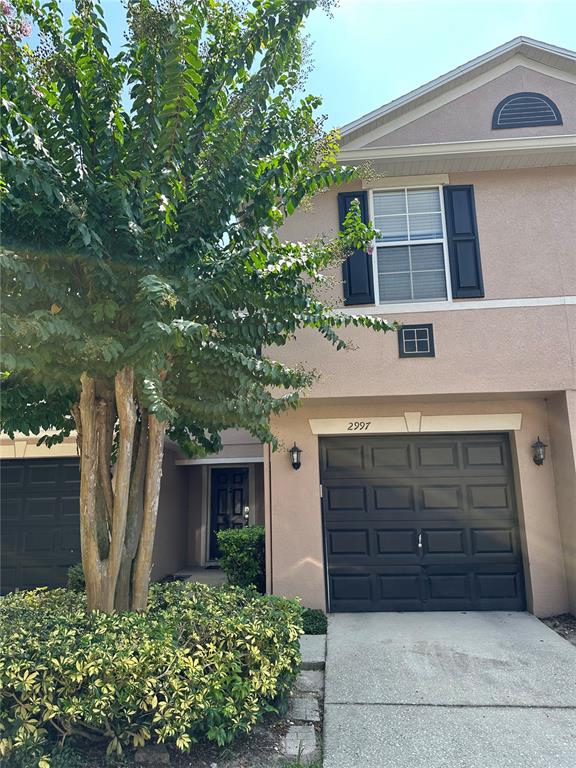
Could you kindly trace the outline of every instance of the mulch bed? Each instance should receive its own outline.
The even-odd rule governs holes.
[[[545,624],[571,643],[576,646],[576,616],[568,613],[564,613],[550,618],[542,619]]]
[[[219,747],[212,743],[195,744],[187,755],[175,749],[168,748],[170,756],[170,768],[279,768],[287,762],[281,754],[280,745],[288,727],[287,720],[269,717],[264,719],[250,734],[236,738],[231,746]],[[78,763],[85,768],[136,768],[144,763],[135,762],[133,754],[127,754],[117,761],[106,759],[103,747],[95,746],[88,748],[76,747]],[[163,763],[146,762],[146,768],[166,768]]]

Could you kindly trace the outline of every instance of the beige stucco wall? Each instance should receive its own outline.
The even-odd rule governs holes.
[[[450,184],[474,184],[477,219],[486,299],[517,298],[576,295],[576,165],[574,166],[489,172],[450,174]]]
[[[512,70],[428,113],[376,139],[372,139],[365,145],[374,147],[500,138],[523,136],[543,136],[576,133],[576,113],[573,107],[576,96],[576,85],[559,78],[538,72],[525,66],[517,66]],[[500,130],[491,130],[493,111],[502,99],[515,93],[527,91],[541,93],[552,99],[558,107],[563,119],[563,125],[541,126]]]
[[[567,579],[569,606],[570,611],[576,615],[576,394],[574,390],[556,394],[549,399],[548,406],[550,429],[550,444],[549,448],[553,464],[557,500],[558,504],[560,528],[564,550],[564,561]]]
[[[338,397],[363,395],[425,395],[438,393],[511,392],[564,390],[576,387],[576,372],[571,349],[576,349],[576,305],[497,307],[488,304],[486,309],[465,309],[471,304],[463,299],[447,311],[411,313],[409,304],[392,313],[382,304],[381,316],[404,323],[433,323],[436,346],[435,359],[399,359],[395,336],[384,336],[359,328],[341,333],[354,347],[338,353],[315,332],[306,332],[274,355],[290,365],[302,362],[322,373],[308,397]],[[474,184],[485,291],[485,299],[473,304],[511,300],[546,299],[576,295],[576,166],[571,167],[449,174],[450,184]],[[284,238],[309,240],[319,234],[332,238],[338,230],[337,189],[318,195],[307,208],[290,217],[281,231]],[[340,304],[342,293],[339,269],[331,271],[333,283],[329,291]],[[359,189],[360,181],[345,189]]]
[[[287,447],[295,440],[303,450],[301,468],[295,473],[285,450],[273,454],[271,460],[271,503],[267,511],[270,549],[273,565],[268,587],[276,594],[301,597],[305,606],[325,608],[323,541],[320,509],[318,439],[310,430],[308,418],[360,418],[397,415],[407,411],[421,411],[423,415],[444,414],[522,413],[522,428],[512,436],[511,444],[516,467],[519,514],[524,543],[524,556],[529,610],[540,616],[551,615],[567,610],[568,598],[555,491],[555,479],[552,460],[538,468],[532,461],[531,444],[539,433],[544,440],[549,436],[546,406],[544,399],[464,400],[457,403],[446,399],[437,402],[394,399],[387,402],[359,398],[346,404],[307,403],[299,410],[276,419],[273,428]]]
[[[576,165],[572,166],[466,173],[454,173],[447,175],[450,184],[474,184],[474,189],[486,300],[514,298],[531,298],[576,295]],[[339,232],[337,195],[340,190],[360,190],[363,184],[359,181],[317,195],[307,206],[290,217],[280,232],[285,240],[310,240],[319,235],[333,237]],[[333,292],[335,296],[342,297],[341,283]],[[338,269],[332,272],[338,282],[342,279]]]
[[[204,527],[205,481],[207,474],[207,466],[196,465],[182,468],[186,473],[188,485],[188,515],[187,538],[188,545],[187,560],[187,566],[200,565],[204,556],[203,539],[205,531]]]
[[[403,323],[433,323],[436,351],[435,358],[399,358],[396,333],[384,334],[361,328],[344,331],[341,335],[351,343],[351,349],[338,351],[312,330],[300,333],[297,340],[278,352],[277,357],[291,366],[301,362],[308,368],[320,371],[320,377],[306,395],[310,398],[405,395],[458,394],[563,390],[574,387],[575,371],[571,348],[576,349],[576,305],[425,313],[397,316]]]
[[[174,465],[178,453],[166,449],[164,457],[153,559],[152,579],[158,579],[181,569],[186,563],[187,555],[186,538],[183,533],[186,529],[187,523],[187,485],[185,475],[181,467]]]
[[[64,439],[64,441],[49,448],[45,444],[37,445],[40,435],[26,435],[18,432],[13,439],[9,438],[5,433],[0,433],[0,459],[23,459],[57,457],[61,458],[68,457],[73,458],[79,456],[78,451],[75,433]]]

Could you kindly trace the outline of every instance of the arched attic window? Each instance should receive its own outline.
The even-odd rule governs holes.
[[[554,125],[562,125],[562,119],[559,109],[553,101],[543,94],[531,92],[520,92],[508,96],[499,103],[493,113],[492,129],[504,129]]]

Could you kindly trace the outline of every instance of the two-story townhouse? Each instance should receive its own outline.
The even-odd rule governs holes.
[[[273,453],[242,432],[227,432],[221,455],[193,460],[166,451],[155,554],[155,577],[217,562],[215,530],[248,521],[266,523],[268,592],[301,597],[305,605],[336,611],[529,609],[541,617],[576,608],[576,53],[519,37],[344,127],[340,162],[361,167],[356,183],[322,193],[285,223],[283,237],[298,240],[336,234],[352,199],[359,199],[363,215],[380,233],[368,252],[355,253],[332,276],[331,293],[337,311],[380,315],[403,323],[400,333],[384,335],[358,328],[345,332],[352,348],[338,352],[313,333],[304,333],[278,354],[288,363],[303,362],[320,373],[299,410],[279,417],[273,425],[285,449]],[[75,508],[77,462],[72,440],[48,454],[23,435],[16,443],[5,442],[4,490],[11,510],[5,557],[9,586],[61,582],[65,565],[78,559]],[[303,452],[295,470],[290,449],[294,444]]]
[[[576,608],[576,54],[528,39],[518,38],[344,127],[339,160],[362,168],[358,182],[317,196],[311,207],[290,217],[282,232],[288,240],[335,235],[352,199],[359,199],[363,214],[380,232],[370,251],[349,257],[333,292],[339,311],[380,315],[403,323],[400,333],[384,335],[358,328],[345,334],[354,349],[339,353],[312,334],[302,334],[281,356],[288,363],[304,362],[322,373],[298,411],[279,418],[273,426],[284,444],[301,448],[301,467],[295,472],[285,454],[266,452],[266,512],[270,592],[302,596],[304,603],[339,611],[528,609],[541,616]],[[544,461],[534,453],[546,442]]]

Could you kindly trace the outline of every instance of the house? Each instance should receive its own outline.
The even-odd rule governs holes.
[[[363,168],[356,183],[322,193],[285,223],[282,235],[289,240],[335,235],[352,200],[359,199],[363,216],[373,221],[380,234],[370,251],[352,253],[332,282],[333,299],[342,312],[376,314],[403,323],[399,334],[379,334],[357,327],[343,333],[354,345],[340,353],[308,330],[278,353],[286,363],[304,362],[322,373],[297,411],[275,418],[273,426],[285,449],[273,453],[242,432],[227,432],[221,455],[191,461],[166,451],[155,558],[155,576],[216,562],[213,530],[243,516],[266,525],[268,591],[301,598],[306,605],[336,611],[525,610],[544,617],[576,608],[576,53],[526,38],[517,38],[347,125],[342,131],[340,162]],[[24,437],[3,449],[11,455],[15,509],[32,509],[43,483],[59,477],[52,495],[64,521],[69,457],[73,447],[59,446],[60,455],[36,459],[34,441]],[[39,549],[60,548],[52,562],[62,562],[68,529],[48,537],[19,514],[21,532],[13,535],[13,581],[30,584],[18,563],[37,567]],[[301,448],[301,467],[293,469],[289,448]],[[47,473],[48,461],[65,469]]]

